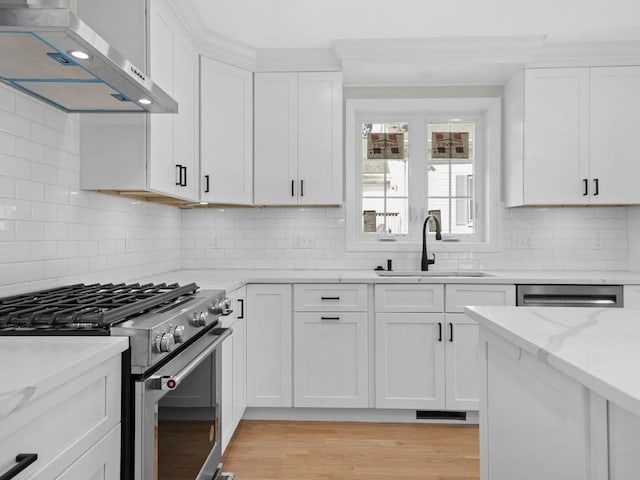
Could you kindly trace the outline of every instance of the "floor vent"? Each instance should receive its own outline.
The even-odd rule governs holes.
[[[452,411],[434,411],[416,410],[416,419],[421,420],[453,420],[466,421],[467,417],[467,413],[463,411],[464,412]]]

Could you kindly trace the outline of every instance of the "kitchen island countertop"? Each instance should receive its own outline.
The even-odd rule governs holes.
[[[477,321],[480,325],[496,334],[610,401],[640,417],[640,329],[640,310],[619,308],[596,308],[502,307],[467,307],[464,312]]]

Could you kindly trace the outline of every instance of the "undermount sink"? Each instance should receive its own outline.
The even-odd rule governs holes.
[[[379,276],[386,277],[480,277],[493,276],[481,271],[375,271]]]

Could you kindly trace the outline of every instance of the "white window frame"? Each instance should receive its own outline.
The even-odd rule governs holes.
[[[425,168],[415,175],[409,162],[409,196],[416,189],[425,195],[425,206],[409,205],[410,228],[407,236],[364,233],[362,229],[362,152],[361,123],[393,121],[409,121],[409,157],[415,156],[417,151],[426,151],[427,140],[426,131],[427,122],[431,123],[456,118],[476,121],[475,183],[476,189],[476,232],[472,235],[446,235],[458,241],[434,241],[433,234],[429,240],[430,251],[441,252],[454,251],[498,251],[498,228],[497,221],[500,197],[501,133],[501,99],[497,97],[475,97],[471,98],[427,98],[347,99],[345,112],[346,239],[347,251],[379,251],[384,252],[415,251],[421,247],[422,223],[426,214],[427,175]]]

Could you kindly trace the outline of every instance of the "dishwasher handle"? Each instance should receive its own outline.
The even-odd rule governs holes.
[[[517,294],[516,305],[521,306],[577,307],[623,307],[623,289],[621,285],[518,285],[516,289]]]

